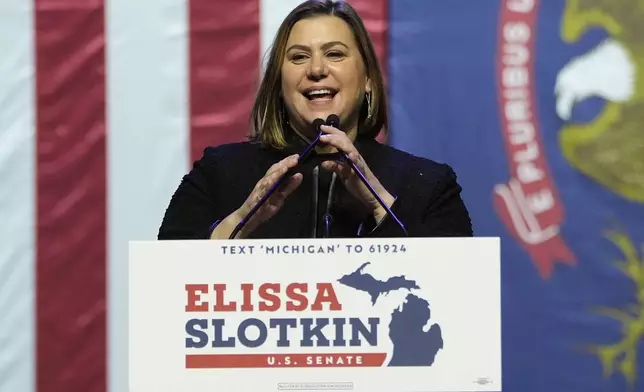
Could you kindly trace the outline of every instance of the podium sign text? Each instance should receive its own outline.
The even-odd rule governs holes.
[[[252,392],[285,391],[428,392],[501,391],[500,243],[498,238],[409,239],[343,239],[134,242],[130,244],[129,296],[130,391]]]

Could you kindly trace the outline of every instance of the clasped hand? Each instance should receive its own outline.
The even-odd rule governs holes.
[[[323,125],[320,129],[325,133],[320,137],[321,142],[334,147],[340,151],[346,153],[351,161],[353,161],[385,203],[391,206],[394,199],[375,176],[345,132],[330,126]],[[336,173],[348,191],[356,198],[362,202],[368,210],[373,212],[374,217],[378,223],[386,215],[386,211],[362,182],[349,163],[343,161],[326,161],[322,163],[322,168]],[[251,193],[240,208],[231,215],[233,223],[241,221],[272,186],[290,169],[296,166],[300,156],[296,154],[283,159],[270,167],[262,179],[258,181]],[[250,233],[258,226],[272,217],[280,210],[286,199],[302,182],[302,174],[296,173],[289,178],[268,198],[263,206],[258,209],[242,231],[241,237],[245,237],[245,233]]]
[[[340,151],[346,153],[350,159],[362,173],[373,188],[388,206],[392,204],[394,199],[390,193],[385,189],[370,169],[361,155],[346,133],[334,127],[324,125],[320,128],[325,134],[321,136],[320,141],[336,148]],[[362,202],[369,211],[372,210],[377,222],[385,216],[386,212],[371,192],[362,182],[358,175],[349,163],[344,161],[327,161],[323,162],[322,167],[327,170],[337,173],[347,190],[355,197]]]

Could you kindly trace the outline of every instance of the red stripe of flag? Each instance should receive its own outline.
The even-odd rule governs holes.
[[[106,146],[105,115],[104,6],[102,0],[35,0],[36,91],[37,119],[37,249],[36,286],[37,392],[104,392],[106,388]]]
[[[189,49],[190,127],[191,131],[190,156],[192,161],[202,156],[204,147],[243,140],[249,132],[249,116],[258,84],[260,55],[259,0],[189,0],[189,12],[190,38]]]
[[[381,69],[386,85],[388,80],[388,55],[389,25],[388,21],[389,15],[389,0],[351,0],[350,3],[355,9],[362,19],[370,35],[380,62]],[[381,133],[378,138],[379,141],[386,142],[385,134]]]
[[[350,3],[355,9],[362,19],[369,33],[380,61],[381,69],[387,81],[388,61],[388,20],[389,14],[388,10],[389,4],[389,0],[351,0]]]

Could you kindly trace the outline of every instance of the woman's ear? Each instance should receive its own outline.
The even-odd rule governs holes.
[[[371,79],[367,78],[365,86],[365,92],[367,93],[371,93],[372,89]]]

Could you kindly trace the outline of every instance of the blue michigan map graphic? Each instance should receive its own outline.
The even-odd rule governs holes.
[[[426,300],[415,295],[410,292],[401,308],[395,307],[391,313],[391,321],[389,325],[389,336],[393,345],[393,354],[388,366],[430,366],[434,363],[435,357],[439,350],[443,348],[443,341],[441,327],[437,324],[432,324],[428,331],[424,331],[423,328],[431,318],[431,312],[429,304]],[[371,274],[362,272],[370,263],[366,262],[353,272],[340,278],[338,282],[350,288],[366,292],[370,297],[373,306],[380,296],[399,290],[421,289],[415,281],[407,279],[404,275],[390,277],[385,281],[375,279]]]

